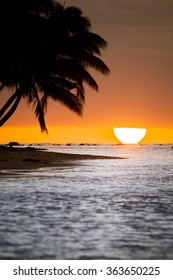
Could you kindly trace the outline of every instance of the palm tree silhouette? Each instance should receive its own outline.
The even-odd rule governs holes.
[[[85,103],[85,92],[84,83],[88,84],[92,89],[98,91],[98,86],[96,81],[88,71],[88,68],[93,68],[105,75],[110,73],[109,69],[105,63],[98,57],[101,56],[101,49],[107,48],[107,43],[103,38],[96,34],[91,32],[91,24],[89,19],[83,15],[82,11],[76,7],[65,7],[53,0],[9,0],[0,2],[0,30],[2,41],[0,45],[0,91],[7,89],[13,89],[13,93],[0,110],[0,127],[12,116],[19,104],[22,98],[26,99],[29,104],[33,104],[40,126],[42,132],[47,132],[44,116],[47,108],[47,102],[49,98],[60,102],[79,115],[82,115],[83,107]]]

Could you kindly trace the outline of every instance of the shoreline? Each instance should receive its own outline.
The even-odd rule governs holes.
[[[0,171],[5,170],[14,170],[21,169],[30,170],[42,168],[53,167],[59,167],[68,166],[73,164],[77,161],[85,160],[106,159],[126,159],[122,157],[108,156],[87,155],[79,154],[61,153],[57,152],[48,152],[50,151],[34,148],[17,148],[13,147],[13,148],[8,147],[0,146]]]

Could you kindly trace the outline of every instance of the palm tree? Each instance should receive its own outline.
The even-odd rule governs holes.
[[[35,114],[38,119],[40,126],[42,132],[47,132],[44,115],[47,108],[47,102],[49,98],[60,102],[79,115],[82,115],[83,107],[85,103],[85,92],[84,83],[86,83],[93,89],[98,91],[98,86],[95,80],[88,71],[90,67],[105,75],[109,73],[109,69],[105,63],[98,57],[101,56],[101,49],[107,48],[107,42],[100,36],[91,32],[91,24],[88,18],[84,16],[81,10],[76,7],[65,7],[53,0],[9,0],[0,2],[0,33],[3,40],[0,46],[0,92],[4,89],[13,89],[13,93],[0,110],[0,126],[2,126],[13,114],[22,98],[26,99],[29,104],[32,103],[35,108]]]

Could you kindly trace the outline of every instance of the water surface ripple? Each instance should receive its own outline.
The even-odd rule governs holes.
[[[18,175],[14,173],[10,178],[4,174],[0,179],[0,259],[173,259],[173,253],[173,152],[168,145],[156,146],[124,147],[107,146],[81,147],[70,148],[72,152],[86,153],[91,154],[129,156],[128,160],[87,160],[79,162],[75,165],[62,168],[41,169],[33,172]],[[59,147],[60,151],[66,151],[67,147]]]

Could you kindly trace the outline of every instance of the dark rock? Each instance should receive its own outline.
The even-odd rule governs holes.
[[[19,143],[17,142],[9,142],[8,146],[9,145],[12,149],[13,146],[19,146]]]

